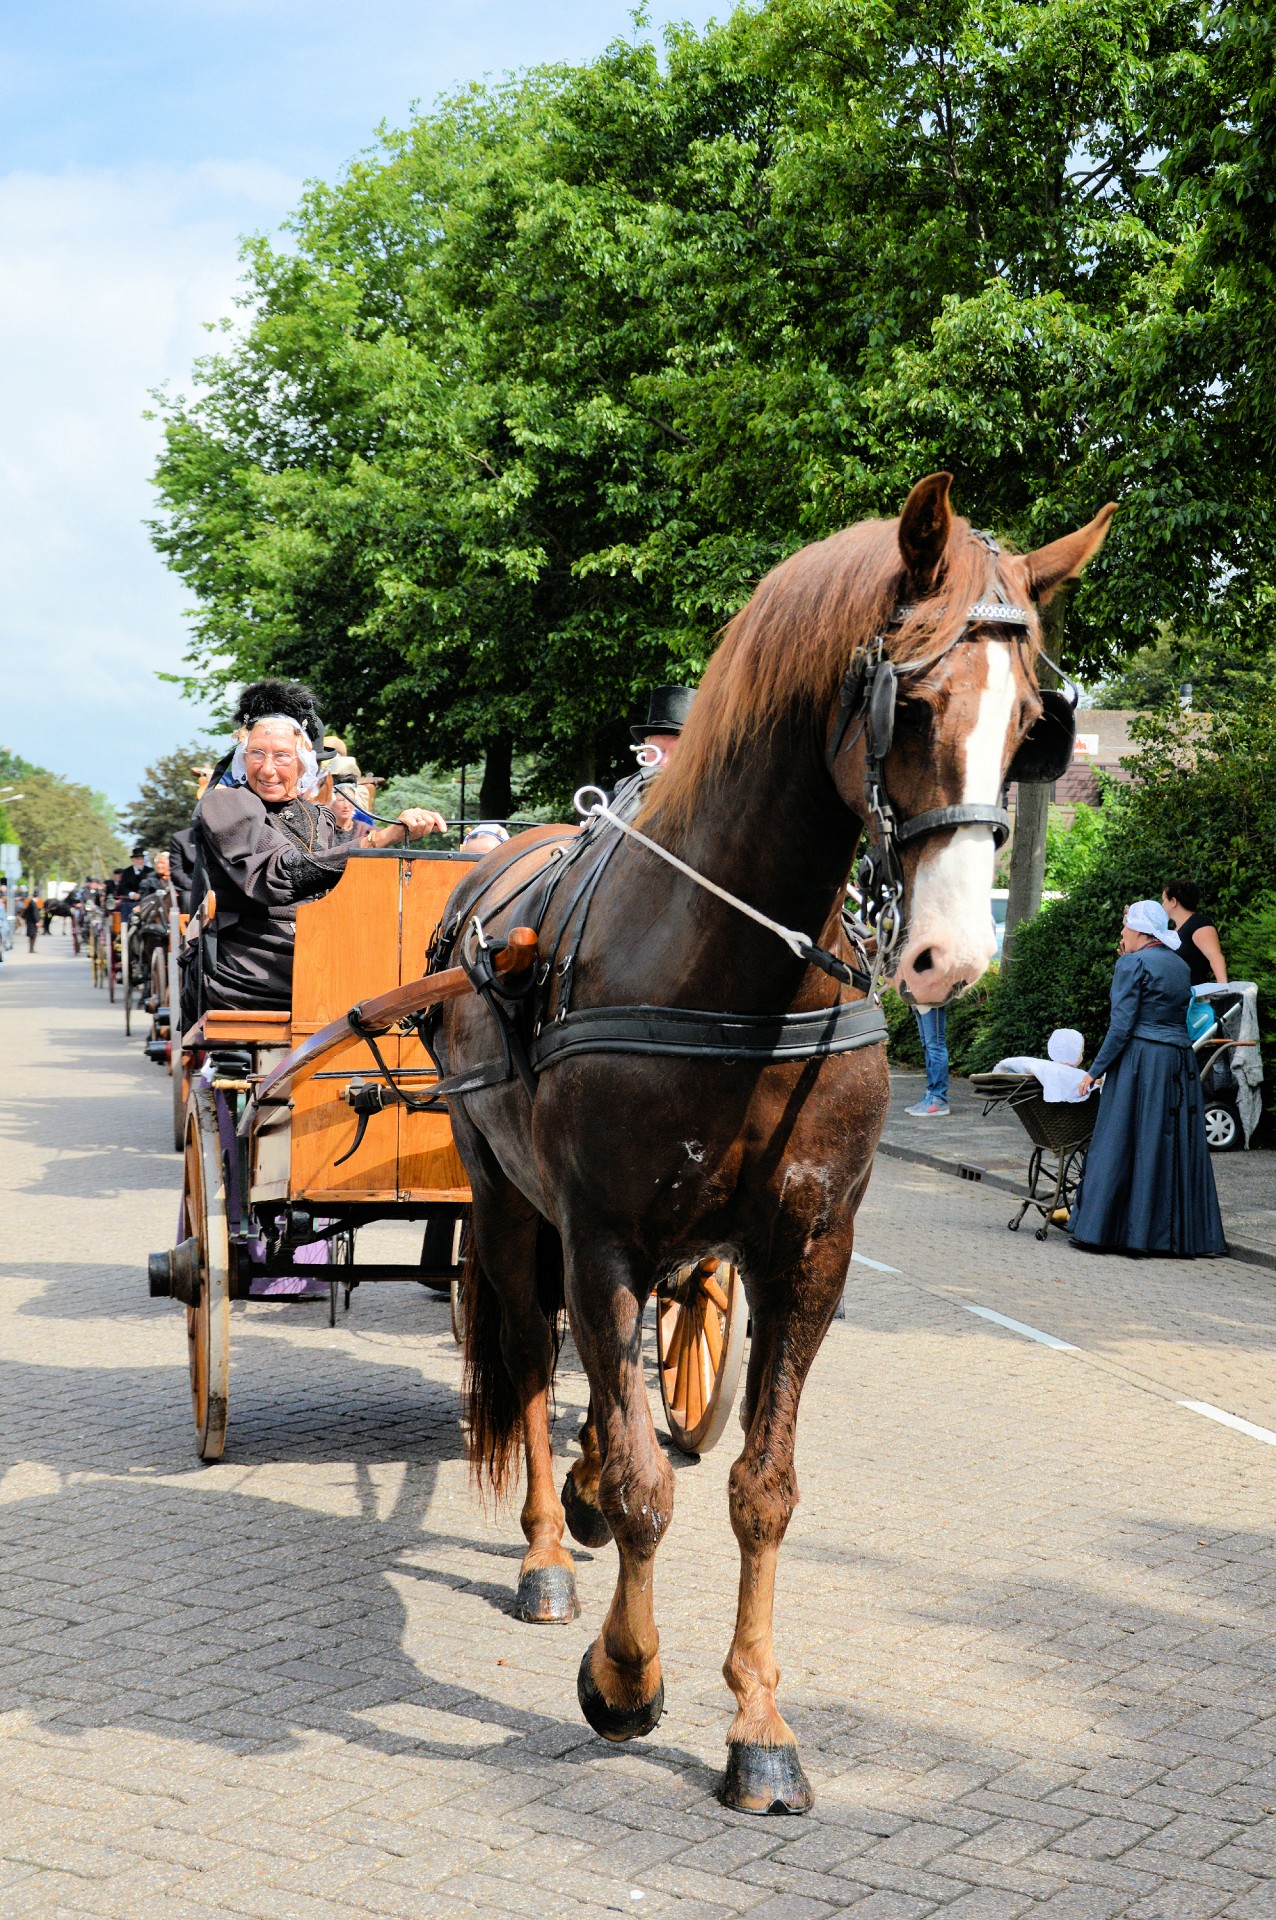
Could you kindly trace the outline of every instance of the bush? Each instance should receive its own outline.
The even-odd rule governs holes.
[[[1276,1069],[1276,889],[1259,897],[1250,913],[1240,920],[1228,936],[1224,950],[1230,978],[1254,981],[1259,990],[1258,1007],[1262,1045],[1270,1076]]]
[[[1048,890],[1069,891],[1092,871],[1100,855],[1103,838],[1103,816],[1099,809],[1079,802],[1075,808],[1074,821],[1070,828],[1062,826],[1059,808],[1051,806],[1047,835],[1044,887]]]
[[[1013,959],[971,1047],[969,1070],[989,1067],[1004,1054],[1040,1052],[1051,1029],[1062,1024],[1082,1029],[1090,1058],[1107,1030],[1111,978],[1124,909],[1134,898],[1157,898],[1169,879],[1191,877],[1218,921],[1225,954],[1236,950],[1228,922],[1240,927],[1270,886],[1272,846],[1276,844],[1276,695],[1269,692],[1233,713],[1204,717],[1176,710],[1144,717],[1134,725],[1143,750],[1133,766],[1139,778],[1112,795],[1104,809],[1094,865],[1069,893],[1016,930]]]

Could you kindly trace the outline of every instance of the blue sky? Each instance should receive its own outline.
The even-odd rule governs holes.
[[[371,140],[378,122],[404,123],[413,106],[468,80],[542,61],[587,59],[631,28],[629,0],[419,0],[346,0],[134,0],[133,5],[46,2],[0,15],[0,490],[0,744],[127,802],[148,762],[196,733],[203,716],[155,676],[179,668],[185,642],[184,591],[154,556],[144,529],[158,430],[141,419],[152,387],[181,386],[207,339],[202,327],[232,309],[240,234],[276,228],[308,177],[330,177]],[[649,8],[653,33],[671,18],[699,25],[730,8],[687,0]]]

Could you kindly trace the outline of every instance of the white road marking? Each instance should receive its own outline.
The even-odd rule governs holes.
[[[1178,1400],[1178,1405],[1269,1445],[1276,1446],[1276,1432],[1246,1420],[1208,1403],[1191,1400]]]
[[[1074,1345],[1048,1333],[984,1307],[961,1302],[966,1311],[1038,1343],[1058,1351],[1079,1352],[1079,1348]]]
[[[881,1262],[869,1258],[857,1252],[853,1252],[851,1257],[853,1262],[870,1268],[877,1271],[896,1275],[900,1270]]]

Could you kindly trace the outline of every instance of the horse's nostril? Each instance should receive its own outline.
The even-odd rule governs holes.
[[[913,972],[919,974],[931,971],[934,966],[934,959],[933,950],[928,947],[918,954],[913,963]]]

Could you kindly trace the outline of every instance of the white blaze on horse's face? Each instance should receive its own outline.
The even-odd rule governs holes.
[[[939,1005],[983,974],[996,952],[991,910],[995,855],[993,835],[987,826],[961,826],[923,846],[910,889],[907,942],[894,982],[922,1005]],[[1003,641],[987,641],[980,647],[985,663],[984,684],[977,694],[977,716],[964,745],[963,802],[996,806],[1000,798],[1008,734],[1018,699],[1010,647]]]

